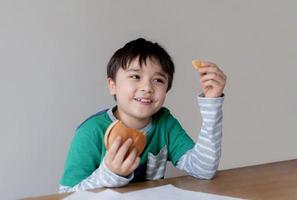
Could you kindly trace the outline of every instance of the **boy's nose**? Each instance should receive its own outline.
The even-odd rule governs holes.
[[[151,82],[146,82],[142,84],[141,87],[141,91],[148,92],[150,93],[153,92],[153,87]]]

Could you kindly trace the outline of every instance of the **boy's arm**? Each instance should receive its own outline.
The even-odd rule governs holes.
[[[198,98],[198,101],[202,118],[202,125],[201,130],[196,143],[193,149],[189,150],[186,154],[181,157],[178,162],[176,167],[181,170],[186,171],[189,175],[200,178],[207,179],[211,179],[215,174],[217,170],[221,153],[222,129],[222,120],[223,116],[222,111],[222,104],[225,97],[213,98],[204,98],[201,94]]]
[[[108,169],[105,164],[103,159],[103,161],[97,170],[96,170],[88,177],[73,187],[60,185],[59,188],[59,193],[72,192],[80,190],[85,190],[103,187],[120,187],[126,185],[132,180],[134,176],[133,173],[129,176],[127,178],[120,176],[119,176]]]
[[[65,165],[64,173],[60,182],[59,192],[71,192],[79,190],[84,190],[102,187],[119,187],[128,184],[133,178],[133,172],[127,176],[123,177],[116,174],[106,167],[105,159],[107,152],[103,158],[101,156],[101,143],[102,139],[100,139],[99,135],[91,129],[87,127],[82,127],[76,131],[70,147]]]

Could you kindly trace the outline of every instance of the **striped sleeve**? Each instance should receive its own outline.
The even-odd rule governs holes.
[[[96,188],[107,187],[120,187],[126,185],[133,179],[134,175],[133,173],[128,177],[126,178],[118,175],[109,170],[106,166],[103,159],[102,163],[97,170],[96,170],[88,177],[73,187],[66,186],[60,185],[59,188],[59,193],[72,192],[80,190],[87,190]]]
[[[205,98],[206,97],[198,96],[198,101],[202,118],[202,126],[196,143],[193,149],[189,150],[186,154],[181,157],[178,162],[176,167],[179,169],[184,171],[190,175],[198,178],[207,179],[211,179],[215,174],[218,168],[220,158],[221,154],[222,130],[222,121],[223,117],[222,108],[224,97],[214,98]]]

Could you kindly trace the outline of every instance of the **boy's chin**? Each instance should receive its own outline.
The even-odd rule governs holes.
[[[149,118],[154,114],[150,113],[145,114],[147,113],[142,113],[140,114],[133,115],[136,116],[134,117],[140,120],[144,120]]]
[[[137,113],[135,113],[135,116],[139,119],[144,119],[151,118],[153,114],[154,115],[157,111],[158,112],[159,109],[155,109],[157,110],[153,110],[147,111],[143,110]]]

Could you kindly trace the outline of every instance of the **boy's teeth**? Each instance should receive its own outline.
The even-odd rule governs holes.
[[[135,100],[146,103],[150,103],[152,101],[148,99],[135,98],[137,99]]]

